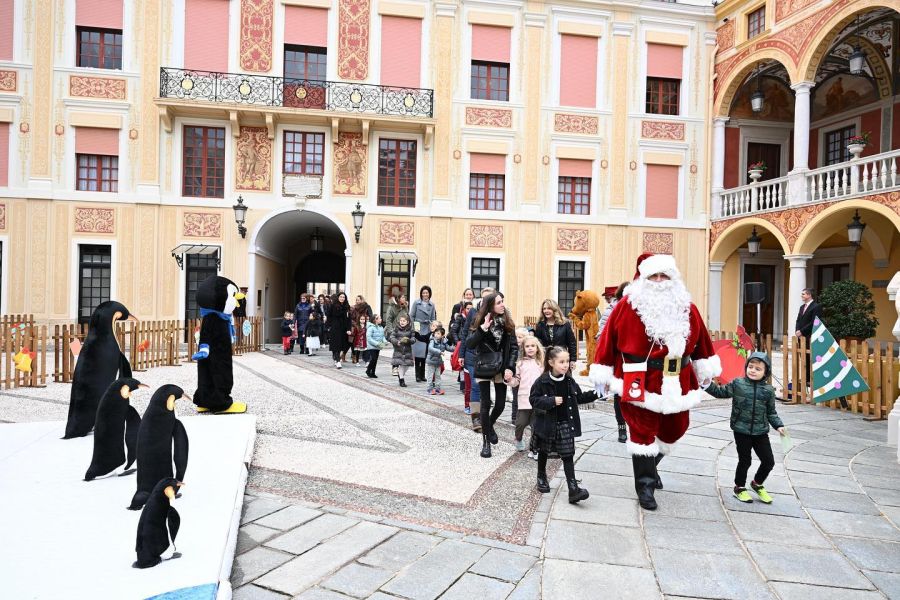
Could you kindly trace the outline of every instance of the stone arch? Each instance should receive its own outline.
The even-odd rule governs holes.
[[[789,55],[777,48],[767,48],[754,51],[739,62],[726,77],[727,83],[720,83],[720,87],[723,91],[716,100],[713,111],[716,116],[729,117],[730,108],[735,96],[749,73],[753,71],[761,61],[769,59],[779,62],[787,70],[792,85],[798,82],[796,75],[795,63]]]
[[[331,221],[336,228],[340,231],[344,239],[345,248],[352,254],[351,235],[340,220],[335,217],[331,212],[308,206],[304,206],[301,210],[292,204],[292,205],[280,207],[271,211],[255,224],[252,231],[249,245],[251,252],[255,251],[260,234],[267,223],[273,219],[283,214],[295,211],[316,213]]]
[[[835,221],[839,219],[846,223],[855,210],[863,210],[876,213],[886,218],[900,232],[900,216],[892,208],[876,202],[858,199],[852,199],[837,203],[820,212],[805,226],[794,245],[793,254],[812,254],[833,232]],[[864,234],[864,240],[868,240]]]
[[[790,246],[783,234],[775,225],[759,217],[744,217],[727,228],[718,236],[710,251],[710,262],[726,262],[735,251],[746,242],[754,226],[758,227],[757,232],[771,234],[778,242],[784,254],[790,254],[789,250]]]
[[[802,75],[802,81],[815,81],[816,74],[824,56],[832,44],[835,33],[840,31],[847,25],[854,20],[857,14],[865,12],[874,8],[886,8],[897,12],[897,8],[884,0],[856,0],[838,11],[824,22],[816,27],[813,39],[800,56],[797,72]]]

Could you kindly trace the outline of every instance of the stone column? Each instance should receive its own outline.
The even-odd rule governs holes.
[[[803,289],[807,287],[807,262],[814,257],[808,253],[801,255],[787,255],[783,257],[790,263],[788,294],[788,321],[785,328],[789,336],[793,336],[795,329],[796,317],[799,312],[802,303],[800,296]]]
[[[795,93],[795,102],[793,160],[794,164],[789,174],[790,178],[788,184],[788,200],[791,205],[805,202],[807,198],[806,181],[806,173],[809,169],[810,97],[810,92],[815,83],[812,82],[801,82],[791,86]]]
[[[722,291],[722,272],[726,262],[709,262],[708,301],[708,308],[707,312],[708,318],[707,327],[711,330],[717,330],[721,329],[721,313]]]
[[[712,180],[711,195],[712,213],[713,217],[719,217],[722,213],[720,194],[724,188],[725,136],[725,126],[729,118],[725,117],[716,117],[713,121],[714,126],[712,156]]]
[[[900,341],[900,292],[900,272],[897,272],[892,278],[888,285],[887,289],[889,300],[895,303],[895,309],[898,314],[898,318],[892,330],[893,335]],[[896,399],[893,407],[888,416],[888,425],[887,444],[894,446],[898,446],[898,433],[900,433],[900,398]],[[900,447],[898,447],[898,463],[900,463]]]

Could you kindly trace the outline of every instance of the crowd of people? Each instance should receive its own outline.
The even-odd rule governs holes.
[[[480,456],[488,459],[499,440],[495,426],[505,410],[509,390],[516,448],[537,461],[537,489],[544,494],[550,490],[546,472],[547,459],[558,456],[562,461],[571,503],[590,497],[574,475],[575,438],[581,435],[579,405],[602,399],[613,402],[619,440],[632,456],[636,493],[642,508],[655,510],[654,490],[664,487],[656,467],[687,429],[690,411],[707,393],[718,398],[733,398],[732,424],[739,456],[733,495],[744,503],[753,500],[745,486],[752,450],[762,462],[750,486],[762,502],[772,502],[762,483],[774,465],[768,438],[769,425],[784,435],[784,427],[775,411],[774,390],[767,382],[771,365],[765,353],[755,353],[747,360],[746,377],[721,386],[712,380],[722,372],[708,332],[683,283],[672,256],[642,254],[633,280],[605,288],[603,295],[607,305],[602,312],[590,379],[594,389],[583,391],[573,377],[579,345],[574,328],[553,298],[541,302],[539,319],[533,329],[517,326],[501,292],[491,288],[482,289],[479,300],[468,287],[453,307],[446,325],[438,320],[430,286],[422,286],[411,305],[404,294],[389,298],[383,321],[360,294],[351,305],[345,292],[332,296],[303,294],[292,312],[286,312],[282,324],[284,353],[314,354],[327,343],[335,368],[342,369],[349,353],[353,364],[366,367],[365,375],[373,379],[381,350],[391,346],[391,374],[403,388],[411,366],[417,383],[426,383],[427,394],[444,395],[446,356],[463,396],[463,409],[471,418],[472,430],[481,434]]]

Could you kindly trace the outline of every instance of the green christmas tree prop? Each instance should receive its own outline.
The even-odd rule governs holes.
[[[814,322],[814,330],[811,338],[812,396],[814,403],[819,403],[867,391],[870,389],[821,320],[817,318]]]

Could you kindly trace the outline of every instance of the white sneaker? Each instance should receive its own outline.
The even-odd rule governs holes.
[[[340,361],[336,361],[335,364],[336,368],[338,369],[342,369],[342,365]]]

